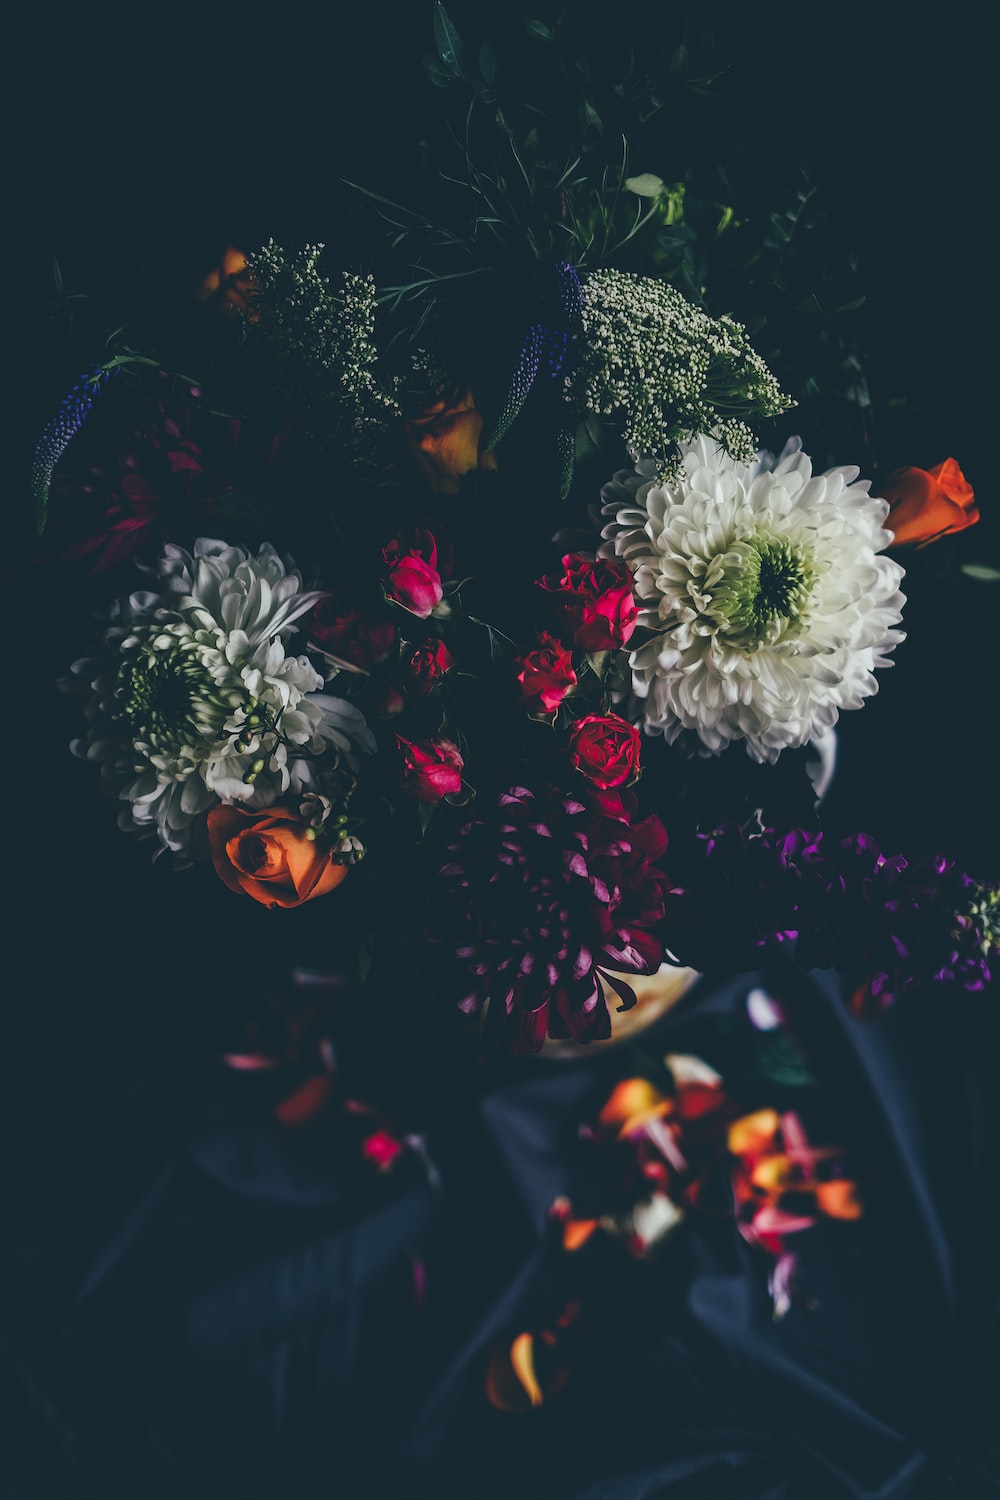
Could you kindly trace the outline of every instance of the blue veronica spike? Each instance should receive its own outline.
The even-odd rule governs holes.
[[[575,435],[572,429],[568,427],[560,427],[556,433],[556,439],[560,468],[560,499],[566,499],[571,487],[575,463]]]
[[[526,398],[534,383],[540,365],[544,335],[542,324],[531,324],[522,345],[518,361],[505,403],[491,434],[487,447],[494,448],[500,443],[519,414]]]
[[[98,394],[113,373],[117,373],[118,365],[112,369],[98,365],[84,375],[63,399],[56,413],[44,429],[34,451],[31,473],[31,490],[35,508],[36,530],[39,535],[43,532],[46,524],[50,486],[57,465],[70,442],[83,424],[92,409]]]
[[[574,268],[566,262],[555,266],[557,304],[549,320],[533,323],[526,334],[505,403],[488,443],[489,448],[497,447],[521,411],[529,393],[542,372],[554,383],[563,379],[577,333],[582,325],[582,296],[579,278]],[[572,476],[573,456],[572,434],[568,430],[558,437],[563,493],[567,493]]]

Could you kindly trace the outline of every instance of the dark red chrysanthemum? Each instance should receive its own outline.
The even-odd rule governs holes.
[[[663,962],[663,947],[655,932],[664,919],[667,879],[655,864],[667,847],[666,831],[655,815],[635,822],[636,802],[630,792],[594,792],[584,800],[549,786],[538,791],[515,786],[502,795],[489,817],[466,824],[449,850],[453,857],[441,870],[444,889],[435,894],[435,914],[447,924],[447,943],[465,979],[461,1008],[473,1014],[487,1004],[487,1032],[509,1052],[538,1051],[547,1035],[585,1042],[609,1037],[612,1024],[599,978],[603,974],[628,1007],[635,999],[620,973],[650,974]],[[445,941],[436,931],[428,935],[437,947]]]

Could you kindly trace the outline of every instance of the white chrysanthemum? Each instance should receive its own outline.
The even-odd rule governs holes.
[[[791,441],[775,465],[763,454],[753,466],[732,459],[712,437],[701,436],[683,445],[680,479],[660,483],[645,472],[621,472],[603,491],[604,555],[624,557],[634,572],[640,624],[650,635],[629,654],[632,682],[648,732],[661,733],[670,741],[691,730],[709,752],[720,753],[730,742],[743,739],[752,758],[773,763],[784,748],[802,746],[831,729],[841,709],[856,708],[877,689],[874,669],[889,665],[888,654],[900,640],[902,567],[878,553],[892,541],[883,524],[889,505],[870,495],[856,468],[837,468],[816,476],[797,438]]]
[[[76,754],[100,763],[106,786],[129,805],[119,819],[124,827],[157,834],[163,847],[190,855],[201,853],[207,809],[221,801],[263,808],[285,793],[301,794],[313,789],[318,757],[342,759],[356,771],[358,751],[372,752],[374,741],[361,713],[348,702],[319,693],[325,681],[306,656],[285,656],[285,642],[320,595],[302,590],[299,574],[290,572],[267,544],[255,554],[217,540],[198,539],[191,554],[171,543],[158,563],[159,590],[136,592],[112,605],[101,658],[74,662],[72,687],[87,694],[88,734],[72,746]]]

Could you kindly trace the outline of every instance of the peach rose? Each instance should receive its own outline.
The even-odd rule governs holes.
[[[915,467],[905,467],[892,471],[880,485],[880,492],[890,505],[890,512],[884,526],[894,534],[893,546],[925,545],[947,534],[965,529],[979,520],[979,513],[974,503],[974,493],[956,460],[950,457],[928,471]]]
[[[334,890],[345,878],[350,866],[333,862],[328,845],[308,837],[306,823],[292,810],[275,808],[253,811],[222,804],[208,812],[208,832],[214,866],[221,879],[234,891],[244,892],[268,908],[292,908]]]
[[[477,468],[496,469],[496,460],[492,450],[480,451],[483,419],[476,406],[471,390],[455,390],[443,395],[407,420],[405,426],[408,447],[424,477],[436,493],[458,494],[461,476]]]

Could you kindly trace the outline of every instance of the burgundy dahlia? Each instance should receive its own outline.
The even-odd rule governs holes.
[[[537,791],[517,786],[503,794],[489,816],[466,824],[450,849],[453,858],[441,869],[443,887],[435,893],[435,914],[448,923],[448,942],[465,985],[459,1008],[474,1014],[489,1002],[485,1025],[494,1042],[510,1052],[538,1051],[547,1035],[584,1042],[608,1038],[612,1029],[599,975],[606,975],[627,1008],[635,999],[620,973],[652,974],[664,959],[657,930],[665,917],[666,876],[655,864],[667,847],[666,831],[655,815],[635,822],[636,802],[631,792],[588,793],[586,799],[547,786]],[[445,940],[436,932],[428,934],[437,947]]]

